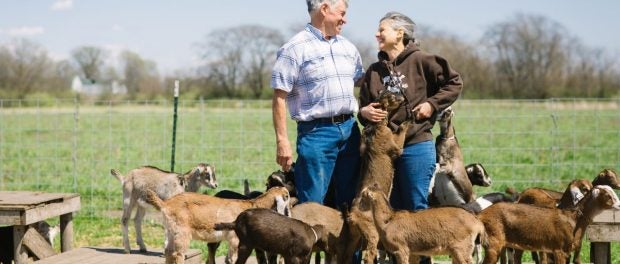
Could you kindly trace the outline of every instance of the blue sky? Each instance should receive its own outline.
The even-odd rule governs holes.
[[[0,44],[8,44],[12,38],[23,37],[31,39],[45,47],[51,56],[58,59],[67,58],[71,50],[82,45],[94,45],[107,49],[113,55],[126,48],[138,53],[144,58],[156,61],[161,72],[168,73],[175,69],[190,67],[196,63],[196,50],[193,45],[203,40],[210,31],[242,24],[257,24],[280,29],[288,35],[290,26],[299,25],[309,21],[305,1],[283,0],[228,0],[224,1],[202,0],[104,0],[0,0]],[[470,1],[454,0],[411,1],[397,0],[350,0],[348,23],[344,28],[343,34],[349,38],[373,41],[378,20],[388,11],[398,11],[410,16],[420,25],[455,34],[467,40],[478,40],[488,26],[511,18],[517,13],[542,15],[566,27],[571,34],[590,47],[605,48],[612,57],[620,58],[620,17],[617,13],[620,8],[620,1],[614,0],[585,1],[569,0],[474,0]]]

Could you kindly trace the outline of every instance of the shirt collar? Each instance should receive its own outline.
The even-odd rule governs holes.
[[[339,36],[337,35],[328,40],[324,38],[323,33],[317,28],[312,25],[313,24],[308,23],[306,26],[306,30],[313,34],[318,39],[324,41],[329,41],[327,42],[335,41],[339,39]]]

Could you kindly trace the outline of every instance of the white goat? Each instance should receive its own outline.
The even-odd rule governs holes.
[[[118,170],[112,169],[111,174],[120,180],[123,187],[123,214],[121,220],[123,235],[123,244],[125,253],[130,253],[130,248],[128,234],[128,223],[131,213],[136,206],[138,207],[134,220],[136,232],[136,240],[140,248],[140,252],[146,252],[147,250],[143,241],[141,225],[143,219],[146,211],[146,190],[154,191],[161,199],[167,199],[184,191],[197,192],[201,185],[205,185],[211,188],[216,188],[217,184],[215,176],[215,168],[207,164],[201,163],[184,174],[180,174],[164,171],[155,167],[149,166],[140,167],[129,171],[125,177]]]

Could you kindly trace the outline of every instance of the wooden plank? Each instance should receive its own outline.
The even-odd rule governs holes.
[[[27,207],[44,203],[53,202],[61,202],[67,198],[78,196],[80,195],[76,193],[55,193],[41,192],[19,191],[2,191],[0,194],[0,204],[5,207]]]
[[[587,228],[586,233],[589,241],[594,242],[603,242],[620,241],[620,225],[598,224],[592,224]]]
[[[35,262],[38,264],[72,264],[76,263],[85,264],[112,263],[134,264],[145,263],[155,264],[160,263],[165,263],[165,259],[163,256],[163,250],[157,250],[141,253],[137,250],[131,251],[131,254],[125,254],[123,249],[119,248],[87,247],[83,247],[66,252]],[[195,264],[202,263],[201,252],[196,249],[189,249],[186,255],[186,264]]]
[[[31,208],[25,211],[23,218],[24,224],[29,224],[34,223],[45,220],[49,218],[58,216],[64,214],[75,212],[80,209],[80,196],[65,199],[63,202],[59,202],[46,204],[38,207]]]
[[[620,211],[612,210],[605,210],[600,214],[595,217],[594,216],[593,223],[616,223],[620,224]]]
[[[0,210],[0,225],[20,225],[22,222],[22,215],[23,214],[18,211],[4,211]]]
[[[20,264],[29,262],[28,261],[28,256],[23,246],[23,239],[25,232],[26,226],[17,225],[13,227],[13,250],[14,260],[15,264]]]
[[[598,264],[609,264],[611,263],[610,244],[609,242],[593,242],[592,244],[591,242],[590,255],[590,262]]]
[[[68,251],[73,249],[73,224],[72,219],[73,221],[72,213],[67,213],[69,214],[64,214],[60,216],[60,223],[61,245],[61,251],[63,252]]]
[[[35,228],[30,227],[26,232],[23,239],[23,243],[33,254],[35,256],[39,259],[41,259],[56,255],[56,253],[49,243],[39,234]]]

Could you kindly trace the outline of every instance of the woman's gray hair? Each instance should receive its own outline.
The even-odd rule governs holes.
[[[411,41],[417,45],[419,44],[415,36],[416,29],[416,25],[412,19],[405,15],[401,13],[392,11],[387,13],[382,19],[381,17],[380,23],[386,20],[391,20],[391,25],[394,30],[402,29],[404,32],[403,42],[405,46]]]
[[[322,4],[326,2],[331,6],[335,6],[339,1],[343,1],[346,7],[348,8],[348,4],[349,0],[306,0],[308,9],[308,13],[312,14],[313,12],[314,11],[318,9],[321,5]]]

